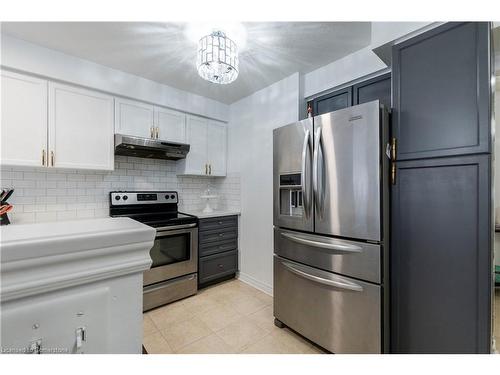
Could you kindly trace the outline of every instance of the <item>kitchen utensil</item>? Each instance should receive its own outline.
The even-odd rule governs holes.
[[[6,205],[4,205],[0,206],[0,215],[3,215],[11,211],[13,207],[12,205],[8,204]]]
[[[2,197],[1,201],[3,202],[7,201],[10,196],[11,196],[14,191],[14,189],[9,189],[4,197]]]

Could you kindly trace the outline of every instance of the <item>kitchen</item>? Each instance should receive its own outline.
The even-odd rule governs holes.
[[[0,188],[7,189],[2,199],[1,234],[2,351],[7,353],[280,354],[497,353],[498,347],[500,295],[494,279],[500,256],[494,256],[496,182],[494,151],[495,104],[500,113],[493,79],[500,65],[500,24],[491,22],[247,22],[208,30],[195,22],[1,22],[2,103]],[[217,62],[207,49],[228,57]]]

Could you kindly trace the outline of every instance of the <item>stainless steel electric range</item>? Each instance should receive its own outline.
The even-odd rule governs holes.
[[[197,290],[198,250],[198,223],[197,217],[178,212],[178,193],[174,191],[116,191],[110,193],[110,217],[128,217],[155,228],[157,232],[153,246],[150,251],[152,262],[151,269],[144,273],[143,306],[143,311],[195,294]]]

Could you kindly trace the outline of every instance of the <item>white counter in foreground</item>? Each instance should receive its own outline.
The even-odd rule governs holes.
[[[0,290],[2,331],[0,345],[3,353],[34,351],[60,353],[142,353],[142,272],[150,267],[149,251],[153,244],[155,229],[126,218],[102,218],[61,222],[12,225],[1,227],[0,232],[1,286]]]

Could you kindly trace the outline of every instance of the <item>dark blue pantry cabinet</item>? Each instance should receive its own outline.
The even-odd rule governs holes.
[[[392,86],[393,90],[392,133],[394,150],[392,164],[390,277],[391,309],[391,351],[395,353],[489,353],[491,342],[492,246],[493,225],[492,221],[491,166],[491,80],[490,23],[465,22],[461,23],[448,23],[393,46]]]

